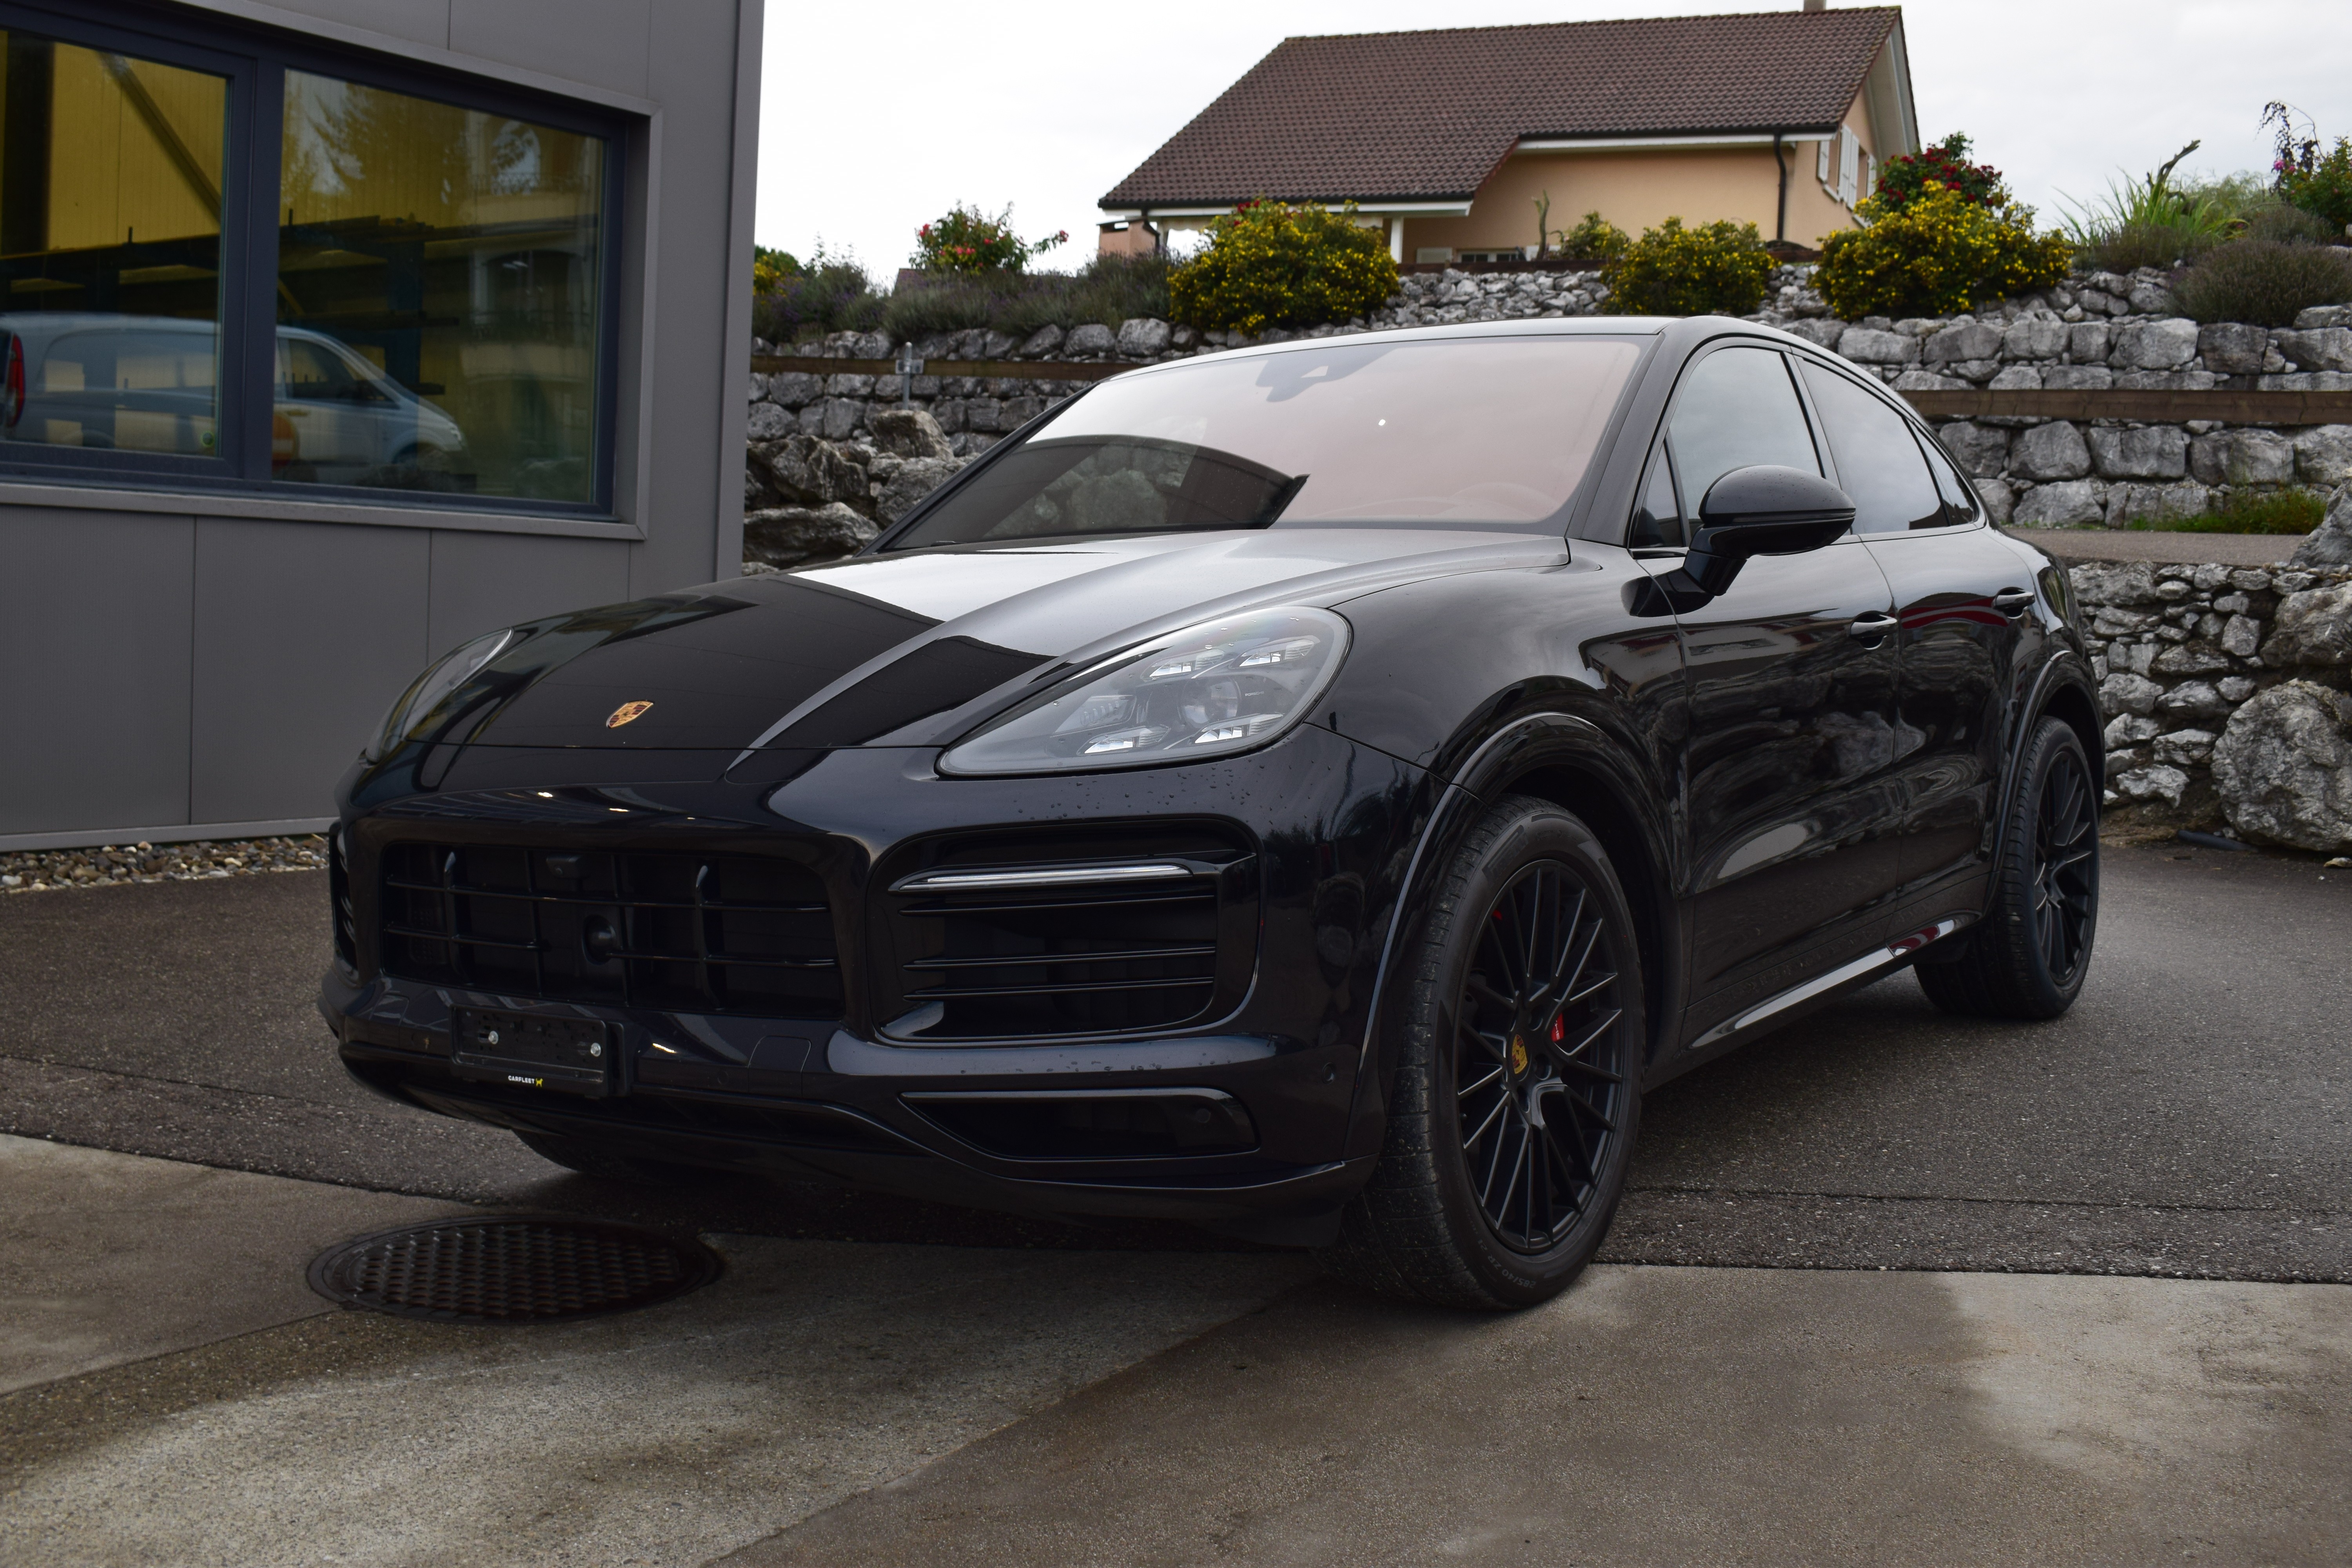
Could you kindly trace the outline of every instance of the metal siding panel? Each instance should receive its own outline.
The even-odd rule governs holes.
[[[653,364],[653,480],[646,543],[635,548],[632,581],[635,592],[648,593],[711,579],[716,564],[721,479],[736,487],[739,508],[740,478],[713,439],[744,413],[738,385],[724,379],[731,250],[709,239],[729,234],[734,196],[736,6],[707,2],[667,11],[651,46],[647,93],[664,104],[662,164],[653,174],[660,185],[662,252]]]
[[[478,635],[540,616],[624,600],[629,596],[627,546],[624,543],[518,535],[450,531],[434,534],[431,556],[431,592],[426,658],[435,658]]]
[[[648,38],[652,32],[649,0],[450,0],[449,47],[466,55],[641,95],[646,90]],[[699,14],[715,8],[711,0],[668,0],[664,10],[662,31],[699,22]],[[731,25],[732,6],[724,7]]]
[[[312,816],[329,812],[332,787],[388,705],[426,660],[430,532],[426,531],[206,519],[198,522],[195,552],[194,725],[189,808],[195,821],[220,821]]]
[[[444,48],[449,45],[451,0],[271,0],[278,8],[326,23],[362,29],[409,41]]]
[[[0,835],[188,821],[191,577],[194,524],[192,518],[118,514],[97,517],[61,510],[0,507],[0,573],[10,586],[0,603],[0,668],[8,678],[6,740],[0,743]]]

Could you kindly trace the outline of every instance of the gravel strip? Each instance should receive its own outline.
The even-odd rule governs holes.
[[[321,869],[327,866],[327,844],[322,835],[157,845],[146,844],[47,851],[0,852],[0,892],[6,894],[135,883],[198,879],[268,872]]]

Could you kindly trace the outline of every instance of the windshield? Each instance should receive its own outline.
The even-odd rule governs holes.
[[[1270,354],[1227,357],[1112,380],[1087,394],[1016,449],[999,458],[889,545],[892,550],[986,541],[1357,521],[1522,528],[1547,525],[1566,504],[1587,471],[1611,412],[1642,351],[1637,339],[1561,335],[1390,342],[1364,337],[1320,342]]]

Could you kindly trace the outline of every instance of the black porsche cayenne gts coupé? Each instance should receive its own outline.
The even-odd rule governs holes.
[[[2016,1019],[2056,1015],[2083,985],[2097,910],[2098,704],[2063,571],[1999,531],[1924,427],[1880,385],[1790,335],[1711,318],[1528,322],[1293,342],[1135,370],[1061,405],[969,466],[855,559],[534,620],[466,644],[418,678],[342,784],[333,865],[334,961],[321,1002],[351,1071],[389,1096],[505,1127],[555,1162],[604,1175],[698,1166],[825,1179],[968,1205],[1063,1216],[1173,1216],[1242,1237],[1313,1247],[1375,1289],[1471,1307],[1522,1306],[1556,1293],[1595,1250],[1620,1195],[1646,1089],[1906,963],[1946,1009]]]

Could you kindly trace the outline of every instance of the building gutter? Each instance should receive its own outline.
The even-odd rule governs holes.
[[[1784,137],[1805,138],[1835,135],[1837,125],[1822,127],[1793,127],[1764,132],[1699,134],[1696,135],[1570,138],[1532,137],[1520,139],[1512,150],[1516,153],[1595,151],[1685,150],[1721,147],[1759,147],[1775,145]]]
[[[1775,132],[1770,141],[1778,172],[1778,184],[1775,244],[1786,243],[1786,212],[1790,173],[1783,144],[1784,132]]]
[[[1173,205],[1129,206],[1102,206],[1104,221],[1163,221],[1172,219],[1215,218],[1234,212],[1238,203]],[[1360,201],[1354,204],[1358,213],[1430,217],[1468,216],[1472,202],[1465,198],[1457,200],[1400,200]],[[1345,198],[1297,198],[1301,200],[1318,200],[1333,205],[1341,205]]]

